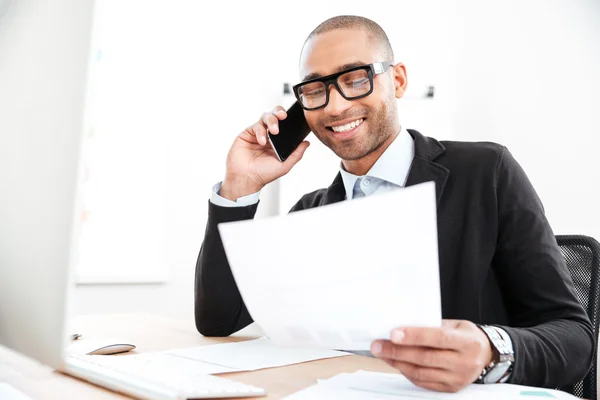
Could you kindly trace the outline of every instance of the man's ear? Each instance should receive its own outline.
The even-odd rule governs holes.
[[[399,99],[403,97],[406,91],[408,82],[407,79],[406,68],[404,64],[400,62],[392,66],[393,71],[393,75],[395,94],[395,98]]]

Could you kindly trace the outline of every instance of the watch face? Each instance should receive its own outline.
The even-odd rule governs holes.
[[[504,375],[510,367],[511,363],[509,362],[500,362],[493,367],[485,376],[483,380],[485,384],[493,383],[497,383]]]

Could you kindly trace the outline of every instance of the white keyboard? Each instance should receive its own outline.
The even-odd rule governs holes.
[[[140,399],[157,400],[175,399],[180,400],[263,396],[267,394],[264,389],[241,383],[232,380],[194,371],[193,364],[186,364],[186,359],[176,365],[160,362],[160,356],[153,362],[148,362],[148,358],[139,359],[134,356],[72,356],[67,357],[65,372],[69,374],[106,388],[126,394]]]

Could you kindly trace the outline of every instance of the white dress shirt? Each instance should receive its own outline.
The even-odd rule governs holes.
[[[402,128],[399,134],[375,163],[366,175],[362,176],[353,175],[345,170],[342,163],[340,163],[340,171],[348,200],[384,192],[405,186],[406,181],[414,155],[414,140],[406,129]],[[210,201],[216,205],[226,207],[236,207],[252,205],[258,203],[260,191],[240,198],[235,201],[223,198],[219,193],[222,181],[214,185]]]
[[[341,164],[340,170],[346,193],[346,199],[350,200],[355,198],[362,197],[384,192],[405,186],[406,181],[414,155],[414,141],[408,132],[403,127],[399,134],[375,163],[365,176],[357,176],[346,171]]]

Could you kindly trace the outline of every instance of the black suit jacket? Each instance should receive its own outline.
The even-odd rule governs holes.
[[[442,314],[445,319],[464,319],[478,323],[499,325],[507,331],[513,342],[516,359],[510,382],[543,387],[559,387],[576,382],[583,378],[591,366],[595,344],[591,323],[576,296],[570,276],[540,201],[525,173],[506,148],[494,143],[441,142],[424,136],[414,130],[408,130],[415,142],[415,155],[407,180],[407,186],[429,181],[435,181],[438,209],[438,233]],[[253,218],[258,205],[236,208],[219,207],[209,202],[208,221],[196,268],[195,293],[195,318],[199,332],[208,336],[223,336],[231,334],[252,322],[231,273],[217,228],[219,223]],[[297,211],[345,200],[345,191],[340,173],[329,187],[304,195],[291,211]]]

